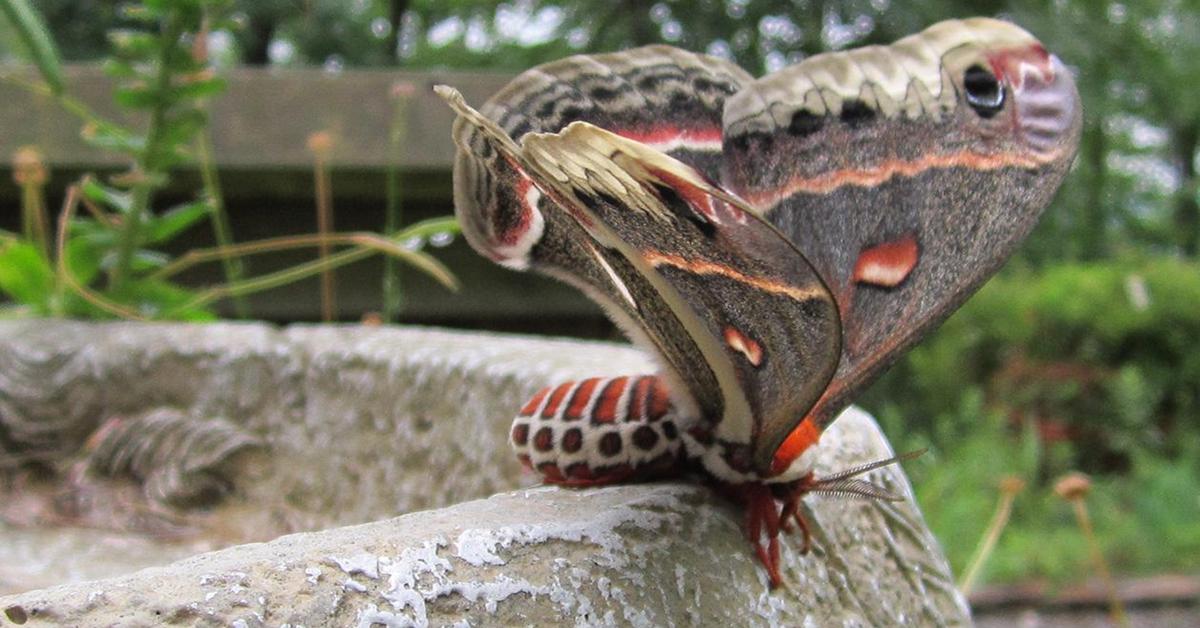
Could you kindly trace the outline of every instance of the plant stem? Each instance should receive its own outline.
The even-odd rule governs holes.
[[[993,550],[1011,514],[1011,508],[1016,493],[1002,492],[997,507],[982,539],[972,558],[971,562],[959,584],[959,588],[964,597],[969,595],[973,589],[975,582],[983,567]]]
[[[64,284],[86,301],[115,316],[133,320],[145,320],[145,317],[122,305],[111,301],[79,282],[72,272],[67,255],[65,254],[69,225],[73,219],[80,196],[78,184],[68,187],[63,207],[59,219],[56,238],[57,260],[56,266],[59,284]]]
[[[146,134],[146,142],[140,154],[135,158],[134,171],[139,176],[133,185],[131,207],[122,224],[122,228],[118,241],[117,258],[109,281],[114,291],[119,291],[128,280],[134,253],[141,240],[140,233],[143,220],[150,206],[157,181],[151,174],[157,172],[157,154],[161,149],[162,133],[168,102],[165,96],[170,87],[171,71],[171,55],[176,49],[176,43],[182,34],[182,27],[177,17],[172,17],[168,21],[160,38],[154,90],[160,96],[152,110],[150,122]]]
[[[50,260],[49,237],[42,185],[34,183],[28,183],[21,186],[23,234],[26,240],[34,244],[47,260]]]
[[[317,234],[278,237],[204,249],[192,249],[149,275],[150,279],[165,280],[198,264],[230,257],[241,257],[278,251],[317,246],[323,242],[331,246],[341,245],[364,246],[398,258],[416,266],[450,289],[457,290],[457,280],[432,256],[405,248],[401,243],[411,238],[424,238],[434,233],[452,232],[458,227],[454,219],[436,218],[419,222],[390,238],[369,232],[334,233],[324,236]]]
[[[326,132],[318,132],[309,137],[309,146],[314,155],[314,179],[317,210],[317,231],[320,236],[328,236],[333,230],[333,215],[331,189],[327,159],[332,147],[332,137]],[[327,267],[321,274],[321,293],[322,321],[332,322],[336,313],[336,288],[333,267]],[[318,258],[323,261],[330,256],[330,245],[323,240],[318,246]]]
[[[215,240],[219,247],[228,247],[233,244],[231,227],[223,201],[223,195],[217,171],[214,162],[210,131],[207,126],[198,136],[196,144],[199,165],[206,197],[211,207],[211,221]],[[236,283],[244,277],[244,266],[242,260],[236,257],[222,256],[221,261],[227,283]],[[249,305],[244,296],[239,295],[233,298],[234,309],[238,318],[247,319],[250,315]]]
[[[1078,523],[1087,541],[1092,560],[1104,583],[1110,604],[1110,614],[1114,622],[1119,626],[1129,626],[1129,621],[1117,592],[1115,584],[1094,532],[1084,497],[1078,497],[1071,500]]]
[[[395,103],[389,136],[390,146],[386,178],[386,203],[384,233],[390,235],[398,230],[402,222],[402,202],[399,175],[399,160],[407,123],[407,94],[397,88],[392,95],[395,99]],[[389,257],[384,260],[382,295],[382,318],[385,323],[396,323],[403,306],[403,298],[399,266],[395,260]]]
[[[64,93],[56,93],[46,84],[29,80],[18,75],[10,73],[0,73],[0,82],[7,82],[35,94],[50,98],[59,106],[69,113],[80,119],[85,125],[85,129],[90,127],[104,128],[107,132],[124,136],[128,136],[128,132],[123,128],[102,117],[89,108],[85,103]]]

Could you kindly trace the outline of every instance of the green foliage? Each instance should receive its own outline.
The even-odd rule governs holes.
[[[225,84],[208,69],[204,57],[193,52],[192,41],[207,19],[220,23],[221,0],[192,0],[169,2],[150,0],[125,6],[124,16],[139,28],[110,31],[113,55],[104,63],[107,73],[119,81],[113,99],[124,109],[145,111],[150,122],[142,131],[93,118],[81,134],[88,143],[129,157],[129,171],[105,183],[87,178],[78,188],[94,210],[91,216],[63,218],[68,221],[63,261],[42,294],[7,292],[40,314],[79,316],[95,315],[97,306],[111,314],[157,318],[164,315],[190,320],[212,318],[205,308],[179,307],[193,299],[186,289],[149,275],[167,263],[168,257],[154,249],[211,214],[210,201],[192,201],[156,214],[152,209],[154,193],[168,182],[171,169],[189,161],[189,146],[206,123],[205,100],[219,93]],[[49,296],[64,294],[64,283],[78,286],[88,305]],[[103,274],[106,284],[95,293],[85,288],[97,274]],[[44,266],[49,267],[49,254],[42,253]],[[43,69],[43,79],[53,80]]]
[[[171,310],[189,298],[186,289],[146,276],[166,263],[166,256],[150,248],[162,243],[209,215],[209,204],[195,201],[156,215],[150,210],[154,191],[166,183],[170,169],[187,159],[187,146],[204,123],[203,99],[220,91],[223,83],[208,72],[202,58],[195,57],[185,35],[197,33],[208,11],[217,9],[222,2],[196,0],[170,3],[149,1],[126,7],[126,17],[141,26],[142,30],[112,32],[114,56],[105,63],[110,74],[121,81],[114,98],[124,108],[148,110],[150,122],[144,133],[110,123],[86,112],[89,120],[82,137],[98,147],[127,155],[130,171],[107,184],[86,178],[79,189],[94,210],[92,217],[65,217],[67,224],[56,267],[49,249],[15,241],[6,243],[4,256],[29,276],[23,281],[10,274],[0,289],[38,315],[95,316],[103,311],[153,317]],[[32,47],[41,76],[56,94],[62,91],[56,51],[47,33],[42,42]],[[44,172],[22,184],[27,222],[41,222],[40,189],[45,180]],[[174,312],[178,318],[191,319],[212,317],[200,308]],[[107,280],[102,293],[92,293],[86,288],[101,272]],[[37,24],[37,16],[26,7],[13,20]]]
[[[1200,355],[1194,352],[1200,333],[1200,269],[1196,264],[1175,260],[1056,266],[1037,273],[1011,272],[991,281],[936,333],[908,355],[865,396],[863,403],[886,417],[905,417],[905,428],[928,434],[944,445],[973,430],[972,417],[961,417],[961,398],[981,394],[989,407],[1017,425],[1031,420],[1049,440],[1068,440],[1082,446],[1069,461],[1093,472],[1119,471],[1139,447],[1174,456],[1183,437],[1196,436],[1200,415]]]
[[[1118,571],[1129,573],[1191,568],[1200,538],[1200,505],[1194,493],[1200,470],[1200,357],[1195,350],[1200,334],[1200,265],[1162,258],[1156,261],[1054,266],[1036,274],[1017,270],[994,279],[932,336],[903,359],[860,402],[875,411],[899,450],[930,447],[932,454],[909,465],[924,513],[958,569],[965,566],[995,506],[998,480],[1010,474],[1025,479],[1029,487],[1015,502],[1012,520],[986,569],[992,581],[1041,576],[1064,582],[1090,572],[1085,543],[1066,504],[1051,493],[1053,479],[1072,469],[1085,469],[1094,476],[1090,510],[1107,555]]]
[[[953,568],[961,573],[987,525],[999,494],[997,484],[1002,477],[1017,476],[1030,484],[1014,501],[1011,519],[984,570],[984,580],[992,583],[1044,578],[1058,583],[1075,582],[1095,573],[1084,538],[1067,503],[1054,494],[1047,482],[1036,482],[1040,458],[1054,455],[1043,449],[1034,430],[1014,433],[998,413],[975,415],[973,429],[952,445],[933,449],[930,454],[907,466],[926,520],[945,549]],[[1195,478],[1200,476],[1200,456],[1194,446],[1172,460],[1142,453],[1135,454],[1128,475],[1095,477],[1088,499],[1089,510],[1103,551],[1113,568],[1122,574],[1146,574],[1193,570],[1200,547],[1200,503],[1196,498]]]
[[[207,102],[224,91],[225,82],[210,65],[207,52],[209,30],[232,29],[229,0],[146,0],[121,6],[119,26],[108,31],[111,56],[103,62],[106,73],[116,81],[114,100],[122,109],[143,115],[148,124],[141,130],[106,121],[58,90],[27,84],[33,90],[53,93],[63,105],[86,120],[82,137],[93,146],[126,156],[129,170],[106,181],[86,177],[70,189],[56,248],[50,250],[42,191],[48,176],[35,149],[22,149],[14,159],[14,175],[22,189],[24,237],[0,233],[0,291],[20,304],[19,312],[47,316],[154,318],[212,320],[209,304],[223,298],[237,299],[251,292],[274,288],[380,252],[403,259],[453,289],[456,279],[430,255],[405,247],[404,242],[458,231],[453,220],[428,221],[384,236],[369,234],[327,234],[326,242],[352,247],[319,260],[249,279],[242,278],[233,261],[235,256],[315,245],[312,237],[282,238],[234,246],[229,240],[212,163],[200,163],[205,189],[194,199],[157,212],[153,207],[154,194],[166,185],[174,169],[194,163],[194,149],[206,160],[211,152],[201,134],[207,129]],[[220,245],[215,250],[197,250],[175,260],[158,250],[183,232],[211,217]],[[227,283],[200,290],[186,289],[171,279],[200,260],[226,263]],[[53,44],[48,38],[43,49],[55,62],[37,65],[45,82],[60,86]],[[35,13],[17,13],[24,31],[37,22]],[[90,211],[78,216],[80,202]],[[29,8],[10,0],[8,7]]]

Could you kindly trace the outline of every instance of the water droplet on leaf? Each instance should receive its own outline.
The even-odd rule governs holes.
[[[429,238],[429,243],[434,247],[441,248],[449,245],[453,242],[455,237],[454,233],[446,231],[448,232],[440,232],[432,234]]]

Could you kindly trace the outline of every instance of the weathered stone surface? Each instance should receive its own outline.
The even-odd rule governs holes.
[[[262,544],[241,545],[109,580],[71,584],[0,598],[0,620],[148,626],[164,622],[225,624],[431,624],[642,624],[952,624],[969,621],[943,558],[914,505],[812,498],[807,505],[817,548],[811,556],[799,557],[790,541],[783,550],[787,591],[770,593],[740,529],[741,514],[699,485],[659,484],[579,491],[532,489],[459,504],[528,483],[504,441],[512,410],[544,384],[590,375],[649,372],[653,367],[641,353],[617,345],[423,329],[308,326],[279,329],[259,324],[165,325],[0,321],[0,469],[9,469],[0,496],[0,520],[13,520],[27,500],[74,491],[95,507],[106,505],[113,533],[108,539],[70,529],[71,519],[27,517],[19,531],[0,529],[0,593],[103,576],[179,558],[182,548],[198,551],[313,529]],[[139,451],[137,472],[80,483],[99,455],[130,450],[95,445],[138,433],[112,418],[178,427],[178,416],[194,416],[205,440],[220,434],[266,446],[254,455],[191,466],[172,459],[162,472],[152,467],[159,457]],[[850,411],[823,438],[820,467],[827,472],[886,455],[887,447],[870,418]],[[165,508],[190,531],[168,546],[138,538],[118,518],[122,483],[140,491],[154,508]],[[222,474],[233,490],[218,507],[199,511],[156,502],[156,496],[180,499],[170,478],[183,468]],[[59,472],[39,485],[13,481],[30,460]],[[902,472],[889,468],[878,476],[907,495]],[[402,513],[457,503],[447,508],[388,519]],[[82,513],[79,520],[93,526],[104,519]],[[147,444],[175,443],[173,438],[146,438]]]
[[[584,376],[650,372],[653,365],[634,349],[611,344],[410,328],[374,328],[359,326],[296,326],[282,330],[261,323],[196,325],[51,321],[0,321],[0,470],[32,461],[57,469],[63,477],[89,452],[84,444],[107,430],[112,420],[164,408],[180,410],[202,421],[216,419],[243,429],[242,437],[264,442],[271,453],[265,461],[253,458],[254,469],[227,467],[235,492],[233,506],[244,517],[254,510],[243,530],[223,529],[228,541],[265,540],[283,533],[357,523],[476,498],[528,484],[505,441],[511,417],[524,399],[546,384]],[[196,459],[207,459],[208,451],[195,451]]]
[[[0,599],[0,610],[31,623],[150,625],[169,622],[204,625],[644,625],[937,625],[969,622],[963,600],[954,590],[946,565],[913,504],[814,499],[807,504],[816,542],[814,553],[801,557],[790,540],[783,548],[786,589],[772,593],[742,534],[739,513],[700,485],[666,483],[581,490],[535,488],[375,523],[283,537],[268,543],[239,546],[109,580],[69,585]],[[820,459],[825,471],[886,455],[887,448],[870,418],[852,409],[835,424]],[[909,489],[900,471],[881,471],[876,479],[905,494]]]
[[[451,504],[528,484],[507,443],[508,428],[516,409],[542,386],[584,376],[652,372],[653,366],[639,351],[610,344],[409,328],[295,326],[282,333],[289,344],[302,348],[307,361],[301,386],[305,393],[304,420],[276,425],[275,438],[295,451],[306,452],[303,464],[289,463],[276,479],[304,511],[330,514],[325,525],[356,523],[408,511]]]

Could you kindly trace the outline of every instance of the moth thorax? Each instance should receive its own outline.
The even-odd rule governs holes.
[[[764,480],[767,483],[785,483],[797,481],[809,475],[813,470],[817,456],[816,454],[817,446],[815,443],[798,456],[780,473]]]
[[[701,429],[693,429],[683,434],[683,440],[688,456],[700,462],[706,471],[719,480],[733,484],[749,482],[776,483],[789,483],[803,478],[812,472],[816,457],[815,445],[808,448],[795,458],[779,473],[764,475],[755,470],[750,463],[745,451],[746,445],[732,444],[713,437]]]

